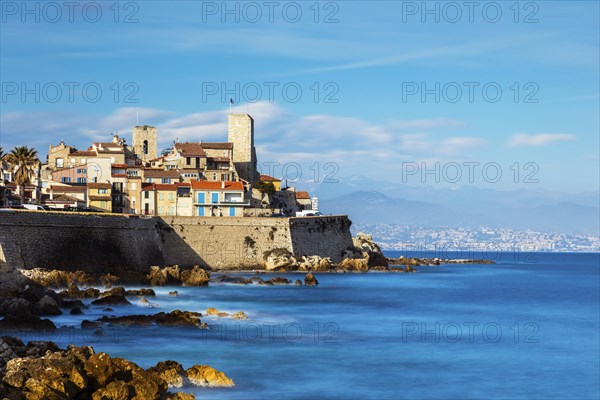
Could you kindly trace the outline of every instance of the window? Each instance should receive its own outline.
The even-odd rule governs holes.
[[[217,174],[215,173],[213,173],[213,181],[216,181],[217,179]]]
[[[86,178],[84,178],[78,177],[77,179],[77,183],[86,183]]]
[[[149,193],[150,195],[149,191],[145,191],[144,194],[145,199],[149,199]]]
[[[212,203],[216,204],[217,202],[218,204],[218,193],[212,193]]]
[[[148,153],[148,142],[149,141],[145,140],[143,142],[143,148],[142,150],[144,155],[147,155]]]
[[[164,199],[164,193],[159,193],[159,200],[163,201]]]
[[[162,183],[165,184],[169,184],[171,183],[171,179],[169,178],[162,178]]]
[[[137,188],[137,186],[135,182],[134,182],[132,183],[131,184],[131,190],[136,190]]]
[[[64,166],[64,160],[61,158],[57,158],[56,161],[56,167],[61,168]]]
[[[82,158],[80,161],[81,164],[86,164],[86,158]]]
[[[61,180],[62,183],[70,183],[70,177],[62,177]]]
[[[175,215],[174,208],[173,206],[170,206],[168,210],[168,215]]]
[[[75,164],[76,163],[76,159],[75,158],[71,158],[71,164]]]
[[[205,203],[205,193],[200,192],[200,193],[197,194],[198,201],[197,202],[201,204]]]
[[[172,201],[174,198],[174,194],[171,192],[169,192],[168,195],[168,200]]]
[[[98,189],[98,193],[101,194],[108,194],[108,189]]]
[[[191,157],[186,157],[186,165],[190,165],[191,161]]]
[[[163,206],[159,206],[158,211],[159,209],[159,215],[163,215],[164,213],[164,208]]]
[[[235,207],[230,207],[229,210],[229,216],[235,216],[236,214]]]

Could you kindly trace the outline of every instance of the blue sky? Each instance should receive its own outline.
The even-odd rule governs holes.
[[[599,179],[599,2],[558,1],[514,2],[474,2],[471,10],[461,2],[395,2],[389,1],[273,2],[272,15],[266,2],[227,2],[228,15],[222,2],[179,1],[101,2],[78,2],[71,15],[63,3],[28,2],[29,15],[20,2],[1,2],[0,71],[2,85],[0,143],[5,149],[22,144],[34,145],[44,157],[49,144],[63,140],[83,149],[93,140],[107,139],[116,131],[129,138],[135,122],[157,125],[163,148],[174,140],[225,140],[229,97],[236,97],[235,111],[249,112],[256,119],[256,143],[260,162],[300,163],[305,180],[314,174],[316,162],[320,178],[335,169],[336,176],[364,175],[371,178],[402,183],[402,171],[409,165],[430,168],[459,165],[464,177],[454,183],[418,173],[407,176],[406,184],[475,185],[501,189],[540,188],[568,191],[597,191]],[[477,169],[472,183],[467,181],[465,163],[497,163],[504,177],[496,182],[487,181]],[[525,163],[534,163],[536,183],[524,183]],[[69,100],[69,85],[75,89]],[[520,173],[515,180],[515,162]],[[423,89],[431,91],[422,98]]]

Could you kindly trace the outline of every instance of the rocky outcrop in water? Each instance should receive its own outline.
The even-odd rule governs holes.
[[[307,273],[304,279],[304,285],[307,286],[315,286],[319,284],[318,280],[316,278],[312,273],[313,272],[308,272],[310,273]]]
[[[210,274],[205,270],[198,266],[194,266],[191,270],[180,270],[178,265],[161,268],[156,266],[151,267],[150,273],[147,276],[149,283],[154,286],[174,285],[193,286],[207,286],[210,280]]]
[[[105,323],[117,325],[144,325],[155,324],[169,326],[184,326],[202,328],[206,328],[206,325],[201,322],[202,314],[197,312],[175,310],[167,313],[163,312],[150,315],[140,315],[108,316],[104,316],[94,322],[97,323]],[[96,325],[90,326],[87,328],[97,327]]]
[[[168,368],[161,368],[162,364],[169,366],[172,362],[168,361],[146,370],[134,363],[122,358],[112,357],[105,353],[95,353],[93,348],[69,346],[68,350],[60,350],[51,342],[29,342],[26,346],[16,338],[3,337],[0,341],[0,369],[3,373],[0,385],[0,397],[8,399],[29,399],[33,400],[60,399],[89,399],[96,400],[119,399],[135,399],[139,400],[154,399],[158,400],[169,399],[194,399],[193,395],[168,392],[168,381],[163,377],[169,377]],[[184,369],[179,365],[181,372]]]
[[[228,377],[222,372],[215,369],[209,366],[203,365],[196,365],[186,370],[188,380],[193,384],[204,387],[234,387],[234,381]]]
[[[395,265],[418,266],[438,266],[444,264],[480,264],[484,265],[495,264],[495,261],[491,260],[479,259],[446,259],[442,258],[412,257],[407,257],[401,256],[397,258],[388,258],[389,264]]]

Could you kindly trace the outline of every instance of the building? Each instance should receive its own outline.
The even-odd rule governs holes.
[[[275,188],[276,191],[281,191],[281,180],[270,176],[268,175],[261,174],[260,176],[260,180],[264,182],[268,182],[273,184]]]
[[[178,171],[174,169],[168,170],[161,169],[155,168],[144,168],[143,171],[143,176],[144,182],[151,183],[155,183],[168,184],[175,183],[179,182],[180,175]]]
[[[87,189],[88,207],[94,208],[99,210],[111,212],[112,210],[112,198],[111,191],[112,185],[109,183],[87,183]]]
[[[238,114],[230,113],[228,116],[228,142],[233,143],[233,162],[240,178],[251,184],[258,178],[256,153],[254,145],[254,121],[250,115],[246,114]]]
[[[136,126],[133,128],[132,135],[133,145],[132,150],[144,164],[150,162],[150,160],[157,158],[158,146],[158,141],[157,128],[153,126],[145,125],[141,126]]]
[[[191,184],[193,198],[194,212],[194,216],[244,216],[244,207],[249,206],[244,200],[244,186],[242,182],[224,181],[219,182],[199,181],[192,181]]]
[[[192,216],[193,205],[191,195],[191,184],[186,182],[171,184],[143,183],[141,191],[142,195],[142,213],[147,215],[168,216]]]
[[[296,197],[296,201],[298,204],[300,210],[311,210],[312,208],[312,201],[310,196],[308,192],[304,191],[299,191],[295,192]]]

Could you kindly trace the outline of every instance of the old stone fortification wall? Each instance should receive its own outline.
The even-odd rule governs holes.
[[[122,269],[144,270],[153,265],[165,265],[178,264],[182,266],[200,265],[215,268],[241,268],[256,267],[263,259],[264,253],[277,249],[285,249],[296,256],[315,255],[331,257],[333,261],[340,261],[342,252],[352,244],[349,228],[350,222],[346,216],[334,216],[299,218],[286,218],[230,217],[224,218],[194,217],[129,218],[122,216],[104,216],[35,212],[18,212],[14,214],[0,213],[0,270],[19,268],[52,268],[70,270],[81,269],[92,272],[117,272]]]

